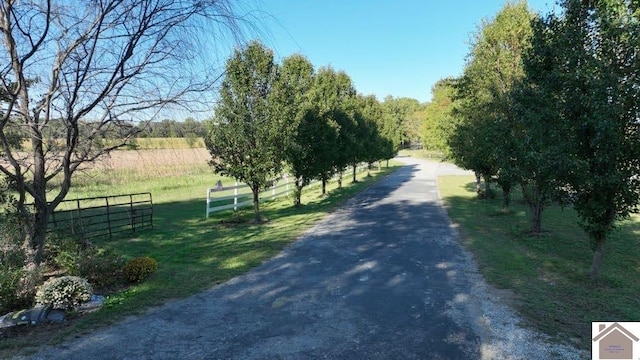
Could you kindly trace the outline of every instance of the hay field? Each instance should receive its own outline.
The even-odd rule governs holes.
[[[204,148],[179,148],[175,149],[129,150],[121,150],[115,151],[86,169],[78,172],[73,176],[72,187],[67,199],[144,192],[152,192],[155,200],[161,200],[165,195],[168,202],[181,198],[200,197],[205,193],[206,188],[214,186],[215,182],[220,178],[207,163],[210,158],[208,150]]]
[[[94,169],[107,170],[117,170],[134,169],[138,172],[147,175],[159,176],[177,174],[181,174],[195,166],[206,165],[210,159],[210,155],[207,149],[203,148],[182,148],[178,149],[129,150],[119,150],[113,152],[94,165]]]

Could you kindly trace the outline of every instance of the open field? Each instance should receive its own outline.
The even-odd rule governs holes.
[[[592,283],[588,275],[592,254],[586,234],[576,225],[577,217],[573,209],[549,206],[543,213],[543,236],[529,236],[529,215],[519,193],[514,195],[512,210],[507,213],[501,212],[501,197],[490,200],[478,200],[474,190],[474,178],[469,176],[451,176],[439,178],[439,188],[453,222],[458,224],[465,247],[472,251],[485,278],[498,289],[505,289],[517,309],[523,314],[529,325],[537,327],[550,335],[569,340],[584,349],[591,349],[591,321],[640,321],[640,315],[640,225],[640,219],[636,217],[621,223],[606,245],[604,275],[600,284]]]
[[[190,199],[204,197],[206,189],[215,185],[216,181],[220,178],[207,163],[210,158],[209,152],[205,148],[138,150],[117,151],[113,152],[90,169],[77,173],[74,178],[71,191],[66,199],[110,195],[118,195],[122,193],[151,192],[154,197],[154,201],[164,201],[179,200],[186,196]]]
[[[130,141],[128,146],[123,147],[123,150],[145,150],[168,149],[190,149],[205,148],[204,139],[202,138],[195,137],[193,138],[135,138]],[[30,151],[32,149],[30,140],[24,140],[21,147],[26,151]],[[109,145],[112,146],[116,144],[113,140],[105,140],[105,145]]]
[[[109,164],[104,164],[101,168],[85,171],[74,183],[73,191],[68,198],[117,194],[145,191],[152,191],[154,204],[154,227],[134,234],[126,232],[110,241],[94,242],[99,246],[121,253],[128,259],[138,256],[151,256],[159,262],[158,271],[142,283],[108,295],[105,306],[98,311],[81,317],[74,317],[62,326],[27,327],[0,341],[0,359],[30,352],[40,344],[57,342],[124,319],[127,315],[138,314],[153,306],[158,306],[174,299],[183,298],[208,288],[245,272],[277,254],[325,215],[379,178],[394,170],[393,166],[372,172],[372,178],[361,173],[358,183],[345,182],[340,190],[335,182],[328,185],[329,196],[322,197],[318,186],[303,191],[302,208],[293,208],[291,198],[286,197],[262,204],[262,213],[269,221],[261,226],[251,223],[253,216],[251,208],[238,211],[235,215],[230,211],[215,213],[205,220],[205,204],[206,188],[214,186],[219,177],[206,164],[208,155],[204,149],[173,149],[165,151],[114,153]]]
[[[203,138],[137,138],[134,142],[135,147],[140,150],[165,149],[192,149],[203,148],[205,147]]]

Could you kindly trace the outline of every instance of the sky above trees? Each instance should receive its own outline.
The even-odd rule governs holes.
[[[396,1],[332,0],[308,2],[294,2],[287,0],[270,0],[261,3],[261,7],[265,14],[260,37],[265,44],[274,50],[276,57],[282,58],[297,52],[302,53],[316,66],[330,65],[349,74],[359,92],[366,94],[374,94],[381,100],[388,95],[413,98],[425,103],[431,99],[431,88],[440,78],[461,76],[469,49],[469,37],[485,19],[493,17],[502,8],[506,0],[475,0],[433,1],[400,0]],[[555,0],[529,0],[528,4],[533,11],[547,13],[553,9]]]

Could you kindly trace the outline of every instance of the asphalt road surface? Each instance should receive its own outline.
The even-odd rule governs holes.
[[[457,244],[455,231],[439,202],[435,176],[445,173],[462,173],[458,168],[444,164],[404,158],[407,165],[349,201],[347,205],[331,214],[278,256],[246,274],[199,294],[170,304],[56,347],[46,347],[32,358],[39,359],[474,359],[480,358],[483,338],[474,297],[470,295],[471,281],[461,265],[462,250]]]

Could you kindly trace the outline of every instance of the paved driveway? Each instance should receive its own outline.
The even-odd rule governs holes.
[[[439,203],[436,185],[436,174],[461,172],[452,166],[404,158],[407,165],[351,200],[346,206],[330,215],[277,257],[248,273],[210,290],[152,311],[146,314],[85,336],[55,348],[45,348],[34,359],[479,359],[483,335],[470,291],[470,281],[462,267],[463,254],[455,240],[455,233]]]

